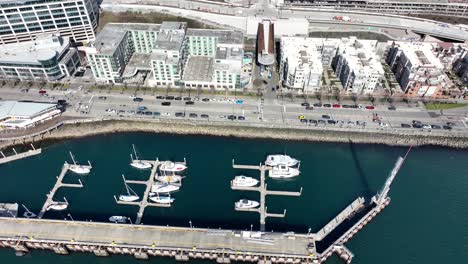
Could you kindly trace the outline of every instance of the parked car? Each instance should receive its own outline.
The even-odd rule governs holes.
[[[238,120],[245,120],[245,117],[243,116],[238,116]]]
[[[183,100],[186,101],[191,101],[191,97],[184,97]]]
[[[310,104],[306,102],[305,102],[301,104],[301,106],[305,106],[306,107],[310,106]]]
[[[202,101],[204,102],[208,102],[211,100],[208,98],[203,98]]]
[[[234,115],[229,115],[227,118],[230,120],[235,120],[238,118]]]
[[[411,125],[410,124],[406,124],[402,123],[401,126],[403,128],[411,128]]]
[[[335,108],[341,108],[341,105],[339,104],[333,104],[332,107]]]
[[[368,110],[373,110],[376,108],[373,106],[366,106],[364,107]]]
[[[445,125],[444,124],[443,129],[450,130],[452,129],[452,127],[447,125]]]
[[[209,118],[209,115],[205,114],[201,114],[200,117],[203,118]]]
[[[392,106],[388,107],[388,111],[389,110],[395,111],[396,109],[396,107],[395,106]]]
[[[174,96],[166,96],[165,99],[168,100],[174,100]]]
[[[338,123],[334,120],[327,120],[327,123],[330,124],[335,124]]]
[[[181,112],[176,112],[175,115],[177,117],[185,117],[185,113]]]
[[[137,97],[133,98],[133,101],[136,102],[141,102],[144,100],[142,99],[144,98]]]
[[[195,103],[192,101],[186,101],[185,104],[188,105],[192,105]]]
[[[105,100],[108,98],[105,96],[99,96],[98,99],[101,100]]]
[[[136,110],[140,111],[144,111],[148,109],[146,106],[140,106],[136,108],[138,109]]]
[[[163,96],[156,96],[156,99],[165,99],[165,97]]]
[[[431,128],[434,129],[440,129],[443,128],[439,125],[431,125]]]
[[[316,103],[312,105],[315,107],[322,107],[322,104],[320,103]]]
[[[178,100],[178,101],[182,100],[182,97],[175,97],[174,100]]]
[[[190,113],[189,116],[191,118],[196,118],[199,116],[195,113]]]
[[[327,108],[331,107],[331,104],[323,104],[323,107],[327,107]]]
[[[170,106],[171,104],[171,102],[170,102],[164,101],[166,102],[162,102],[161,105],[164,106]]]
[[[328,115],[322,115],[322,118],[325,119],[330,119],[332,118]]]

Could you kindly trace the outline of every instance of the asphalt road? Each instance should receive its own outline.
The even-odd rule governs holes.
[[[242,104],[235,103],[236,98],[231,97],[226,100],[224,96],[209,96],[203,97],[198,100],[192,97],[194,101],[194,105],[186,105],[184,100],[174,100],[156,99],[154,95],[137,95],[142,98],[143,102],[134,102],[130,94],[110,93],[86,93],[77,89],[65,91],[48,91],[48,96],[39,95],[38,89],[31,89],[27,92],[22,92],[18,89],[1,88],[0,93],[1,100],[31,100],[45,102],[55,102],[59,99],[66,99],[71,105],[63,115],[69,116],[94,117],[115,117],[119,116],[149,118],[183,118],[175,116],[177,112],[186,113],[184,118],[194,120],[228,121],[227,115],[243,116],[246,120],[236,120],[231,122],[257,123],[283,125],[287,127],[292,125],[315,126],[315,124],[301,123],[298,117],[302,115],[307,119],[324,120],[327,124],[321,124],[317,126],[331,127],[373,129],[409,130],[401,128],[401,123],[411,124],[413,120],[420,120],[423,124],[434,125],[444,125],[448,122],[454,122],[453,130],[446,133],[460,132],[468,134],[467,120],[465,116],[468,112],[468,108],[450,111],[446,110],[442,116],[439,112],[429,111],[417,106],[409,106],[402,103],[396,105],[397,110],[388,110],[388,104],[376,104],[375,110],[315,107],[311,111],[300,105],[304,100],[278,99],[269,99],[264,101],[254,98],[241,98]],[[145,111],[160,112],[161,116],[149,115],[140,115],[136,113],[140,106],[147,107]],[[389,125],[382,128],[378,122],[372,122],[373,113],[381,117],[381,122]],[[344,122],[336,124],[328,124],[327,119]],[[368,123],[365,127],[355,125],[356,121]],[[163,106],[161,102],[171,102],[171,106]],[[202,98],[210,98],[210,102],[204,102]],[[363,106],[369,105],[369,102],[362,102]],[[201,118],[202,114],[208,115],[208,118]],[[198,115],[190,117],[190,113]],[[409,128],[413,131],[421,129]],[[353,102],[343,102],[348,105]],[[310,101],[311,105],[317,101]],[[331,104],[338,103],[331,100]],[[99,98],[104,95],[106,99]],[[323,104],[328,103],[324,99]]]

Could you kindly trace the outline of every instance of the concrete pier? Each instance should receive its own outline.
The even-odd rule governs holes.
[[[38,218],[42,218],[46,211],[49,206],[50,205],[54,202],[53,197],[54,199],[55,194],[59,188],[63,187],[74,188],[82,188],[83,186],[81,180],[78,180],[80,184],[76,184],[64,183],[62,182],[66,174],[72,165],[71,165],[67,163],[64,164],[55,184],[52,189],[47,195],[47,198],[43,205],[41,210],[38,215]]]
[[[14,148],[13,147],[13,151],[15,154],[10,156],[6,156],[1,150],[0,153],[1,157],[0,158],[0,164],[2,164],[17,160],[32,156],[37,155],[42,153],[42,149],[41,148],[37,149],[31,144],[32,149],[25,152],[19,153],[18,154]]]
[[[302,187],[299,192],[279,191],[267,190],[267,186],[266,182],[265,171],[273,169],[272,167],[260,164],[259,166],[251,165],[243,165],[235,164],[233,159],[233,168],[237,169],[258,170],[260,171],[260,186],[256,187],[244,187],[234,186],[231,180],[231,187],[233,190],[252,191],[256,191],[260,193],[260,204],[259,208],[244,209],[240,208],[234,208],[238,211],[252,212],[256,212],[260,214],[260,230],[265,232],[266,217],[276,217],[278,218],[285,217],[286,213],[286,208],[282,214],[278,213],[269,213],[268,214],[266,204],[266,195],[298,196],[302,195]]]

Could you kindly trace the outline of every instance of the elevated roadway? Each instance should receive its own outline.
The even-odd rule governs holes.
[[[248,7],[243,5],[214,4],[213,2],[180,0],[176,1],[158,0],[104,0],[101,5],[102,10],[117,12],[134,11],[149,12],[153,11],[173,14],[203,21],[210,23],[214,23],[227,28],[234,28],[247,32],[248,20],[256,20],[260,21],[263,18],[268,18],[275,19],[285,24],[287,20],[296,19],[306,19],[311,23],[336,23],[365,25],[373,27],[380,27],[402,29],[408,30],[423,34],[461,41],[468,41],[468,31],[456,26],[448,26],[431,20],[394,15],[384,15],[379,13],[357,12],[351,12],[308,8],[292,7],[278,9],[266,3],[269,2],[264,0],[252,2],[256,3]],[[345,15],[351,17],[352,21],[348,22],[337,21],[332,18],[338,15]]]

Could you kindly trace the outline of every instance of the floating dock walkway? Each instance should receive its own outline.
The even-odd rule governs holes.
[[[405,159],[399,158],[381,191],[374,196],[365,214],[356,214],[364,204],[363,199],[359,197],[317,233],[297,234],[293,233],[261,232],[258,238],[246,237],[242,231],[160,226],[102,223],[90,222],[0,217],[0,247],[13,248],[18,255],[23,255],[33,249],[46,249],[51,250],[58,254],[68,254],[72,252],[89,252],[99,256],[108,256],[112,254],[123,254],[132,255],[139,259],[147,259],[151,256],[163,256],[172,257],[179,261],[187,261],[193,259],[213,260],[219,263],[227,263],[243,261],[261,264],[282,264],[286,263],[297,264],[317,264],[325,262],[332,254],[336,253],[347,263],[351,262],[354,255],[344,244],[367,224],[391,202],[388,194],[391,184],[402,164]],[[355,224],[344,232],[339,238],[334,240],[322,253],[318,253],[315,246],[316,239],[323,239],[346,219],[351,219]],[[259,191],[264,202],[265,196],[269,194],[291,195],[298,196],[301,192],[292,193],[272,191],[268,191],[264,179],[264,171],[270,168],[264,165],[256,166],[232,165],[235,168],[260,170],[262,180],[260,187],[245,188],[241,190]],[[153,167],[148,181],[144,182],[147,186],[143,200],[137,204],[140,208],[137,218],[141,220],[145,207],[149,205],[146,200],[158,166],[158,160],[152,161]],[[68,169],[66,163],[57,182],[46,203],[60,186],[61,180]],[[261,216],[261,223],[269,216],[264,205],[258,211]],[[137,183],[131,181],[127,183]]]
[[[31,143],[31,147],[32,149],[25,152],[19,153],[13,147],[12,149],[15,154],[10,156],[6,156],[2,151],[0,151],[0,155],[2,156],[0,159],[0,164],[2,164],[17,160],[32,156],[37,155],[42,153],[42,149],[41,148],[37,149]]]
[[[55,184],[52,189],[47,195],[47,198],[43,205],[41,210],[38,215],[38,218],[42,218],[46,212],[48,208],[54,201],[53,199],[58,189],[62,187],[75,188],[80,188],[84,187],[80,179],[78,180],[79,184],[63,183],[63,180],[65,176],[72,166],[78,166],[73,164],[69,164],[65,162]],[[80,165],[86,167],[91,168],[91,165],[87,166],[88,165]]]
[[[240,208],[234,208],[238,211],[252,212],[256,212],[260,214],[260,231],[265,231],[266,217],[275,217],[280,218],[285,217],[286,213],[286,208],[282,214],[274,213],[268,213],[267,208],[265,204],[267,195],[290,196],[300,196],[302,193],[302,187],[299,192],[279,191],[268,190],[266,182],[265,172],[272,169],[272,167],[260,164],[259,166],[251,165],[243,165],[235,164],[234,159],[233,162],[232,167],[236,169],[256,170],[260,170],[260,186],[256,187],[245,187],[235,186],[231,180],[231,187],[233,190],[252,191],[256,191],[260,193],[260,204],[259,208],[252,208],[248,209]]]
[[[134,160],[137,162],[149,163],[152,164],[152,167],[150,175],[147,181],[128,180],[124,179],[127,184],[141,184],[146,185],[145,191],[142,199],[138,202],[127,202],[118,200],[116,196],[114,196],[116,203],[126,205],[130,205],[139,206],[139,210],[136,217],[135,224],[140,224],[145,210],[147,206],[160,207],[170,207],[172,204],[164,204],[148,202],[149,194],[157,176],[157,170],[161,162],[157,159],[155,160]]]

